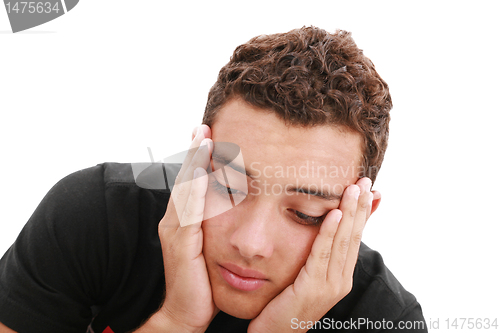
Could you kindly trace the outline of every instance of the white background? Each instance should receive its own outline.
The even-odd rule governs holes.
[[[367,226],[364,239],[369,246],[381,252],[388,266],[406,288],[416,295],[428,321],[440,320],[440,331],[444,330],[446,318],[500,318],[498,240],[499,208],[498,146],[500,67],[498,9],[495,1],[462,2],[350,1],[247,1],[243,2],[187,1],[174,5],[166,1],[82,0],[73,10],[58,19],[22,33],[12,34],[5,9],[0,8],[0,171],[1,179],[0,218],[0,255],[8,249],[39,202],[54,183],[71,172],[103,162],[136,162],[149,160],[146,146],[152,147],[155,158],[159,159],[184,149],[189,145],[191,129],[200,123],[209,89],[236,46],[259,34],[283,32],[306,25],[314,25],[333,32],[338,28],[351,31],[357,43],[374,62],[379,73],[389,84],[394,104],[389,148],[375,187],[383,193],[382,204]]]

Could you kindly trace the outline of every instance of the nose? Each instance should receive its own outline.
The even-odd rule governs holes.
[[[238,221],[236,222],[236,226],[230,238],[230,244],[238,250],[241,256],[251,259],[257,257],[269,258],[273,254],[274,248],[273,236],[276,235],[277,223],[278,215],[271,206],[264,203],[255,203],[253,207],[249,207],[248,213]]]

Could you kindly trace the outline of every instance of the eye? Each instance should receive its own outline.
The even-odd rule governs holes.
[[[243,192],[223,185],[220,183],[215,179],[213,179],[210,183],[211,186],[215,191],[224,196],[228,195],[226,194],[235,195],[241,194],[246,195]]]
[[[321,224],[326,216],[326,214],[321,216],[310,216],[296,210],[291,209],[289,210],[293,215],[293,216],[298,223],[306,225],[316,225]]]

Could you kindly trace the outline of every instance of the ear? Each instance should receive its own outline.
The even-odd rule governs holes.
[[[370,214],[370,215],[374,213],[377,209],[381,201],[381,193],[378,191],[372,191],[373,195],[372,208]]]

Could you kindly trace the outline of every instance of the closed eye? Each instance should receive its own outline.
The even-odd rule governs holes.
[[[211,187],[218,193],[224,196],[228,195],[226,194],[235,195],[246,195],[244,192],[225,186],[220,183],[214,178],[210,183]]]
[[[326,214],[325,214],[321,216],[310,216],[299,211],[293,209],[289,209],[289,210],[292,214],[292,215],[298,223],[306,225],[317,225],[322,223],[326,216]]]

